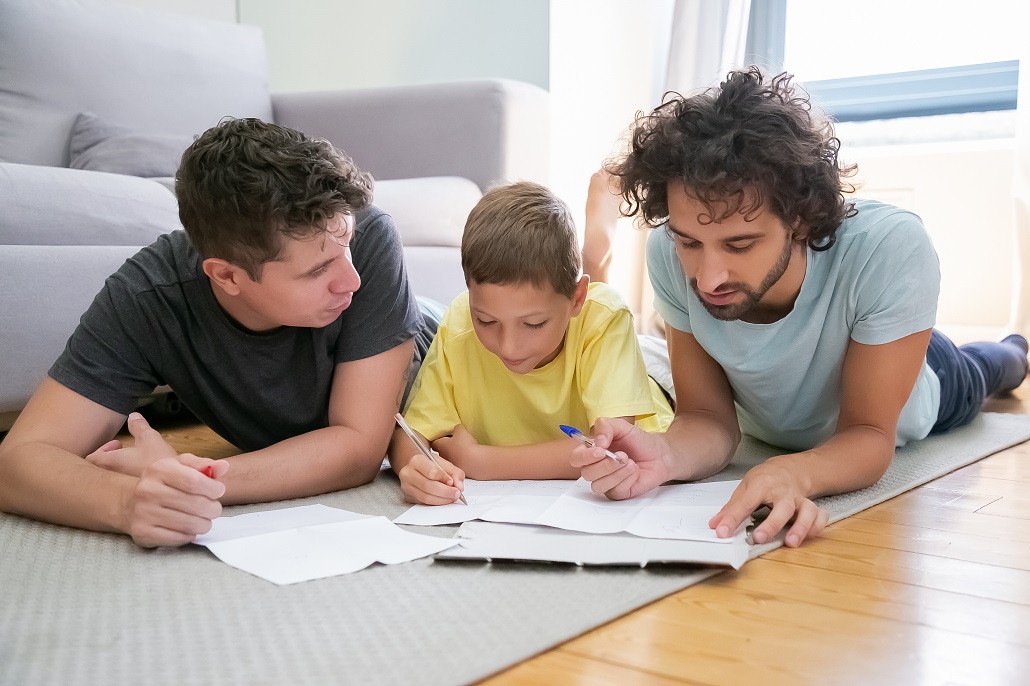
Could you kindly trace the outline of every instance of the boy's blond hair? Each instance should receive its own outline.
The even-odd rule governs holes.
[[[517,182],[490,188],[472,210],[465,225],[461,247],[461,262],[467,285],[471,283],[506,285],[530,283],[539,287],[550,285],[556,293],[572,299],[581,273],[581,257],[576,230],[568,206],[546,187],[532,182]]]

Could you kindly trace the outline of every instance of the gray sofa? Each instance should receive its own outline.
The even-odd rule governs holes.
[[[106,277],[139,248],[180,226],[167,163],[196,135],[226,116],[255,116],[331,140],[376,177],[375,203],[393,215],[404,241],[410,276],[416,291],[445,302],[463,288],[458,253],[463,220],[486,186],[503,179],[548,180],[547,92],[528,84],[499,80],[339,92],[272,94],[268,90],[266,52],[259,28],[167,14],[96,0],[0,0],[0,430],[8,428],[45,374]]]

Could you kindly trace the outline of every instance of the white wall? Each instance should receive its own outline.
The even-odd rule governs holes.
[[[118,0],[119,3],[185,15],[232,22],[236,23],[236,0]]]
[[[859,165],[858,182],[862,185],[857,195],[877,199],[909,209],[921,216],[935,245],[941,263],[942,281],[937,321],[941,326],[958,325],[1002,329],[1009,320],[1013,283],[1014,224],[1012,195],[1013,185],[1014,140],[1008,139],[844,149],[841,156]]]
[[[648,111],[659,103],[664,90],[665,68],[673,6],[673,0],[641,0],[631,3],[620,0],[552,0],[550,4],[550,86],[552,113],[551,150],[551,185],[556,194],[569,204],[581,232],[589,177],[606,158],[619,150],[617,143],[632,122],[637,111]],[[626,297],[635,312],[641,312],[641,301],[651,297],[642,290],[641,262],[644,233],[633,229],[630,220],[622,221],[616,240],[615,254],[609,279]]]
[[[275,92],[284,92],[403,85],[501,76],[548,87],[548,0],[292,0],[239,0],[239,22],[262,27],[269,52],[271,89]]]

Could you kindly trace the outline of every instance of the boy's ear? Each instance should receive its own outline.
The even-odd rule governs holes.
[[[586,299],[590,281],[590,277],[584,274],[580,277],[573,295],[573,305],[572,316],[574,317],[578,315],[582,309]]]
[[[203,261],[202,266],[204,272],[209,278],[213,284],[229,295],[234,296],[240,293],[240,280],[249,277],[243,269],[222,259],[216,258],[208,258]]]

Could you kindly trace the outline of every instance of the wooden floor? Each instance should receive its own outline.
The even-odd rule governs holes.
[[[746,564],[740,572],[726,572],[638,610],[485,681],[490,686],[557,684],[623,685],[628,684],[1030,684],[1030,444],[1023,444],[988,458],[828,527],[823,537],[795,550],[779,549]],[[187,426],[162,430],[178,448],[218,458],[235,452],[203,427]],[[1030,384],[1025,383],[1012,398],[992,401],[987,410],[1030,414]]]

